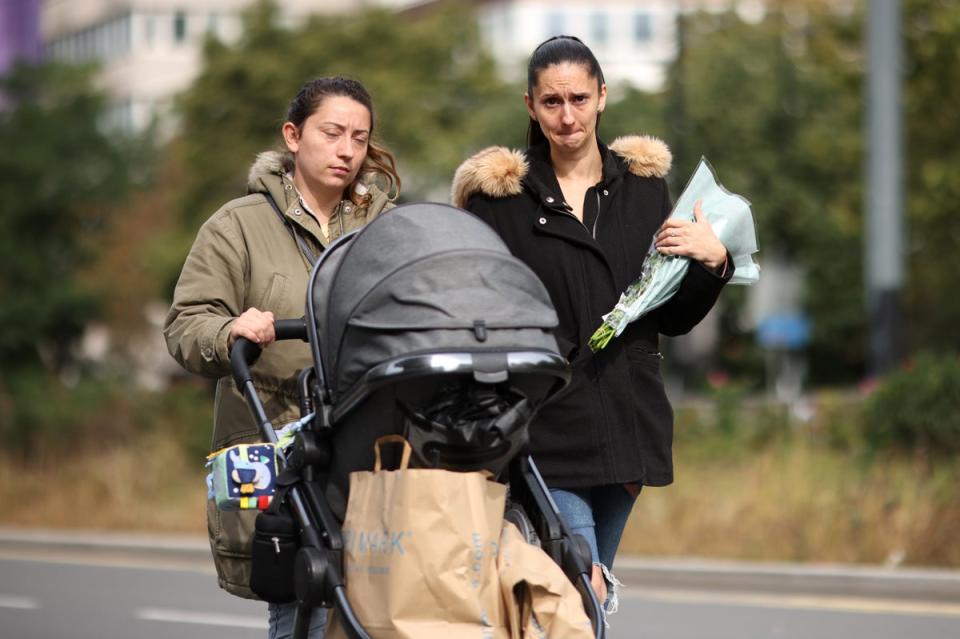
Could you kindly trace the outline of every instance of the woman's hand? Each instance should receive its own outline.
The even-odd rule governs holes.
[[[712,271],[719,271],[726,261],[727,250],[716,236],[701,208],[701,200],[697,200],[694,205],[694,222],[672,218],[668,218],[660,228],[655,239],[655,246],[660,253],[667,255],[680,255],[699,261]]]
[[[243,337],[258,344],[263,348],[275,341],[274,322],[274,314],[269,311],[264,312],[252,307],[240,315],[232,324],[228,339],[228,348],[232,347],[237,338]]]

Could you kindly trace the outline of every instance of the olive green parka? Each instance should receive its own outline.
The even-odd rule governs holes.
[[[325,239],[318,221],[304,208],[292,180],[293,158],[288,153],[262,152],[248,173],[248,195],[226,203],[203,224],[185,261],[163,329],[169,353],[188,371],[217,380],[211,450],[261,440],[256,424],[231,377],[228,342],[231,325],[240,314],[251,307],[272,312],[276,319],[300,318],[305,314],[306,288],[311,266],[290,232],[263,194],[269,193],[315,255],[341,235],[361,227],[392,206],[386,194],[370,182],[358,187],[352,199],[342,199],[328,222],[329,240]],[[276,428],[298,418],[296,375],[311,362],[309,345],[297,340],[270,344],[252,368],[252,378],[269,418]],[[256,512],[219,512],[210,499],[207,505],[208,532],[221,587],[234,595],[256,599],[249,587],[250,549]]]

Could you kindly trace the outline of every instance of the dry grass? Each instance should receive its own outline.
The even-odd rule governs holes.
[[[840,437],[845,428],[791,432],[775,415],[755,422],[737,418],[737,429],[725,431],[709,425],[710,419],[679,415],[675,485],[643,490],[620,547],[623,553],[836,562],[903,562],[916,565],[960,566],[960,463],[946,458],[935,463],[899,456],[869,459]],[[195,392],[155,406],[135,403],[153,425],[133,438],[110,436],[92,427],[69,439],[72,445],[38,446],[28,459],[0,450],[0,495],[6,507],[0,511],[1,525],[110,529],[205,534],[202,440],[206,438],[205,416],[192,425],[186,417],[209,405],[209,397]]]
[[[795,436],[788,444],[773,445],[748,455],[712,456],[700,445],[677,448],[676,484],[666,488],[645,490],[628,525],[620,550],[625,553],[836,562],[899,563],[960,566],[960,546],[954,542],[960,530],[960,467],[955,462],[931,468],[922,463],[904,459],[875,460],[869,464],[844,453],[812,445]]]
[[[0,513],[0,521],[3,525],[138,530],[157,532],[205,533],[205,494],[202,461],[188,458],[180,444],[161,434],[147,434],[136,451],[128,447],[87,444],[82,452],[42,454],[36,455],[27,462],[22,459],[0,458],[0,497],[6,506]]]

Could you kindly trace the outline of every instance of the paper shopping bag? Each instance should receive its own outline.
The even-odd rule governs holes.
[[[347,596],[359,620],[374,639],[505,639],[509,636],[496,565],[507,488],[482,474],[407,468],[410,447],[401,437],[389,436],[379,439],[375,448],[377,462],[374,471],[351,472],[348,502],[343,528],[345,551],[345,577]],[[406,447],[399,470],[380,470],[379,446],[383,441],[399,439]],[[345,636],[334,614],[328,636],[332,638]]]
[[[590,621],[583,607],[581,596],[559,566],[539,547],[527,543],[513,523],[504,522],[497,562],[497,567],[509,621],[511,639],[592,639],[595,635]]]

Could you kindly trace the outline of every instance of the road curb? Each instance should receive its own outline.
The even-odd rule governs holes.
[[[927,568],[718,560],[702,558],[652,558],[626,555],[617,557],[615,572],[628,588],[661,588],[839,595],[919,600],[960,602],[960,570]],[[94,530],[0,527],[0,551],[19,554],[30,552],[58,552],[93,558],[108,557],[139,557],[180,562],[210,562],[210,552],[207,538],[195,535],[166,535]]]
[[[53,551],[93,557],[116,556],[137,556],[155,559],[168,559],[172,561],[208,561],[210,557],[210,548],[206,538],[194,535],[152,534],[85,529],[20,528],[10,527],[0,527],[0,551],[13,552],[48,552]]]
[[[855,596],[934,601],[960,602],[960,571],[950,569],[833,564],[802,564],[786,562],[762,562],[717,560],[697,558],[647,558],[625,556],[616,558],[615,573],[628,587],[677,588],[742,591]]]

